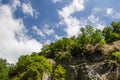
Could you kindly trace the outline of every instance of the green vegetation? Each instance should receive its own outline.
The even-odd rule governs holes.
[[[120,52],[117,52],[113,53],[113,55],[117,61],[120,61]]]
[[[106,42],[109,43],[115,41],[120,40],[120,22],[112,22],[110,27],[105,27],[102,32],[103,32],[103,36],[104,36]]]
[[[54,69],[53,76],[53,80],[65,80],[65,76],[66,72],[64,68],[65,67],[60,66],[62,65],[56,65],[58,66]]]
[[[5,59],[1,59],[0,57],[0,80],[9,80],[9,76],[8,73],[10,67],[9,66],[9,65]]]
[[[90,53],[86,50],[85,46],[89,44],[96,45],[96,44],[100,44],[102,45],[111,43],[115,41],[120,40],[120,22],[112,22],[111,25],[112,26],[106,27],[102,30],[96,29],[95,30],[92,26],[88,25],[83,28],[80,29],[81,34],[80,34],[76,37],[74,36],[70,38],[63,38],[55,42],[50,44],[51,45],[47,45],[43,46],[42,50],[43,51],[39,54],[42,55],[48,58],[54,58],[59,60],[65,58],[65,59],[73,57],[80,57],[86,55],[88,53]]]
[[[45,73],[50,72],[52,71],[52,67],[48,62],[46,58],[42,56],[38,56],[38,54],[34,53],[29,56],[29,55],[22,56],[20,57],[18,62],[15,67],[11,70],[9,74],[11,78],[11,79],[16,80],[30,80],[28,79],[37,80],[41,80],[44,72],[47,72]]]
[[[103,45],[112,43],[112,42],[120,40],[120,22],[113,22],[112,21],[111,26],[106,27],[102,30],[94,29],[92,26],[88,25],[83,28],[80,29],[80,33],[81,32],[78,36],[74,36],[70,38],[67,38],[65,37],[54,42],[48,45],[44,45],[40,52],[38,53],[33,52],[31,55],[23,55],[21,56],[16,64],[17,65],[11,66],[10,63],[9,65],[5,59],[0,59],[0,80],[41,80],[43,77],[44,73],[50,73],[52,76],[53,80],[65,80],[66,74],[65,76],[66,72],[65,69],[67,64],[63,63],[65,60],[68,64],[70,63],[70,59],[73,60],[71,59],[86,57],[86,55],[89,60],[93,58],[90,57],[92,57],[96,58],[97,56],[98,55],[94,56],[91,54],[98,53],[96,54],[100,53],[101,49],[99,49],[99,45],[101,46]],[[115,60],[120,61],[120,52],[115,52],[114,50],[113,54],[109,53],[109,56],[114,56],[115,58]],[[55,62],[59,62],[58,63],[54,63],[54,65],[52,65],[52,62],[49,62],[49,59],[53,59]],[[91,49],[92,48],[94,50],[87,50],[87,48]],[[89,45],[90,46],[86,48],[87,45]],[[97,48],[96,46],[97,44],[98,46]],[[95,46],[94,48],[91,47]],[[113,51],[112,49],[111,53]],[[90,54],[87,53],[92,53]],[[87,56],[88,55],[90,56]]]

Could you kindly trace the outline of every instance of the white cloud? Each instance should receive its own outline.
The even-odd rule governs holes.
[[[79,28],[81,27],[80,24],[81,24],[80,20],[77,19],[77,18],[70,16],[76,12],[81,11],[84,9],[84,0],[73,0],[71,3],[63,8],[61,8],[63,9],[59,11],[59,14],[62,19],[63,23],[68,27],[65,28],[65,32],[66,31],[68,36],[72,36],[78,34],[79,32]]]
[[[106,26],[102,23],[97,23],[96,26],[96,28],[101,30]]]
[[[111,8],[107,8],[106,13],[109,15],[113,14],[113,9]]]
[[[88,19],[91,23],[95,24],[99,22],[99,18],[95,16],[93,14],[89,16],[88,15]]]
[[[95,14],[91,14],[90,17],[89,15],[87,20],[91,23],[93,24],[94,28],[99,29],[101,29],[102,30],[105,26],[102,21],[100,21],[99,17],[95,16]],[[93,13],[94,13],[94,12],[93,11]]]
[[[115,9],[111,8],[107,8],[106,11],[106,15],[109,16],[114,19],[119,19],[120,17],[120,12],[117,12]]]
[[[53,4],[54,3],[62,2],[62,0],[52,0]]]
[[[50,28],[49,29],[49,25],[45,24],[43,28],[44,29],[38,29],[38,27],[37,26],[33,26],[33,30],[35,30],[37,35],[43,37],[45,37],[47,34],[49,36],[55,33],[54,29]]]
[[[42,29],[43,33],[49,36],[55,33],[54,29],[50,28],[51,27],[47,24],[44,24],[44,28]]]
[[[27,29],[26,30],[23,22],[22,19],[15,19],[13,16],[13,7],[10,5],[5,5],[1,4],[0,7],[0,57],[5,58],[9,61],[8,62],[12,63],[16,62],[18,58],[21,55],[30,54],[32,54],[30,53],[34,51],[39,52],[42,46],[43,45],[36,40],[32,38],[32,39],[27,35],[26,35],[25,31],[26,33]]]
[[[16,9],[16,8],[21,6],[21,4],[20,0],[13,0],[12,2],[13,4],[12,5],[13,9],[17,10]]]
[[[92,9],[93,14],[96,14],[102,11],[102,8],[100,8],[96,7]]]
[[[59,36],[56,34],[54,35],[56,40],[63,38],[63,36]]]
[[[46,35],[50,35],[55,33],[56,32],[52,29],[44,28],[43,30]]]
[[[23,3],[22,6],[22,10],[24,14],[29,15],[32,17],[33,17],[37,18],[38,14],[39,13],[35,10],[37,9],[33,9],[30,3],[31,2],[27,3]]]
[[[35,30],[37,35],[40,36],[44,37],[45,35],[41,30],[36,27],[38,26],[33,26],[33,30]]]
[[[45,41],[44,45],[50,44],[52,41],[49,39]]]

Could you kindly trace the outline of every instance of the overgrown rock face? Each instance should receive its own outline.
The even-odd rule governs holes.
[[[120,41],[115,41],[117,42],[114,42],[110,44],[100,45],[101,44],[93,45],[90,44],[86,46],[87,53],[84,56],[76,57],[69,58],[69,60],[60,61],[56,61],[52,59],[48,59],[48,62],[53,66],[57,66],[55,65],[60,64],[65,67],[66,72],[66,76],[64,80],[120,80],[120,63],[116,61],[111,59],[109,56],[110,54],[111,56],[113,52],[120,51]],[[43,76],[43,80],[51,80],[49,79],[53,80],[48,74],[46,74]]]
[[[110,43],[111,44],[103,44],[105,45],[101,44],[97,44],[94,46],[91,44],[86,45],[85,47],[87,51],[87,52],[92,53],[106,54],[113,52],[120,51],[120,40],[118,40],[118,41]]]
[[[118,64],[114,62],[107,61],[105,62],[93,63],[89,64],[85,63],[77,65],[69,65],[66,69],[67,71],[66,75],[67,74],[66,80],[120,80],[120,65],[118,65]]]
[[[69,64],[62,64],[66,66],[66,79],[64,80],[120,80],[120,63],[116,61],[111,60],[109,57],[113,52],[120,51],[120,41],[115,41],[117,42],[114,42],[110,44],[101,45],[101,44],[94,45],[94,46],[90,44],[86,46],[86,49],[88,53],[87,53],[83,56],[81,57],[71,58]]]

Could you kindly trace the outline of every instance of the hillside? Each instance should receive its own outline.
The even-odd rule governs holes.
[[[21,56],[16,64],[17,65],[10,65],[5,64],[5,67],[2,67],[1,71],[7,69],[6,74],[4,75],[0,73],[0,78],[3,80],[120,80],[120,22],[113,22],[112,21],[111,26],[106,27],[102,30],[96,29],[95,30],[92,26],[88,25],[83,28],[80,29],[81,34],[77,35],[79,36],[74,36],[70,38],[63,38],[47,45],[44,45],[40,53],[33,52],[31,55],[25,55]],[[5,62],[2,64],[6,63],[5,61],[1,59],[1,62]],[[7,77],[9,78],[4,78],[2,77]],[[2,66],[2,65],[1,63],[0,67]]]

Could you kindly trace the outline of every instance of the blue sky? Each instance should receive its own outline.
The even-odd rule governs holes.
[[[112,21],[120,21],[120,1],[118,0],[0,0],[0,56],[1,58],[5,58],[11,63],[15,63],[21,54],[22,55],[29,54],[32,52],[39,52],[41,49],[43,45],[48,44],[57,40],[63,37],[70,37],[76,35],[77,35],[81,32],[78,30],[88,24],[94,26],[94,28],[102,29],[106,26],[109,26]]]

